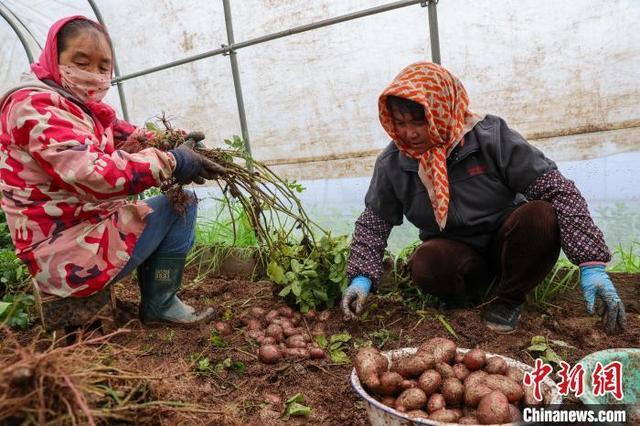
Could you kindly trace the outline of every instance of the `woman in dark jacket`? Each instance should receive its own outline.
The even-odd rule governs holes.
[[[605,265],[611,257],[601,232],[590,217],[585,201],[573,183],[557,170],[556,164],[507,126],[504,120],[493,115],[479,116],[469,110],[467,92],[459,80],[443,67],[429,62],[419,62],[406,67],[383,92],[379,99],[379,114],[382,125],[393,141],[378,157],[365,201],[366,208],[356,222],[348,265],[350,284],[343,297],[342,306],[346,319],[352,318],[361,312],[367,295],[381,276],[383,253],[392,227],[401,224],[404,216],[420,230],[421,243],[410,260],[412,281],[425,291],[436,296],[449,306],[467,306],[477,302],[480,295],[495,277],[494,297],[484,313],[484,320],[489,329],[505,333],[515,330],[525,297],[550,271],[557,260],[561,247],[572,262],[580,266],[580,281],[589,314],[593,313],[596,297],[604,301],[606,329],[611,332],[624,325],[625,316],[623,304],[605,270]]]

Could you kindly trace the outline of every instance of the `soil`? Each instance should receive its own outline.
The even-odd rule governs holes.
[[[282,299],[274,296],[273,285],[267,281],[251,282],[247,280],[210,278],[196,286],[188,284],[193,281],[194,273],[187,271],[182,299],[196,307],[213,306],[216,310],[214,321],[194,328],[166,326],[147,327],[140,324],[136,317],[138,297],[137,285],[131,279],[116,285],[120,320],[130,332],[117,336],[113,341],[141,354],[114,362],[126,363],[127,368],[159,379],[150,381],[155,399],[196,404],[205,411],[198,413],[174,411],[139,420],[138,424],[274,425],[278,424],[367,425],[368,421],[364,406],[350,386],[351,364],[337,365],[328,360],[284,361],[275,365],[264,365],[257,360],[255,343],[244,335],[240,318],[254,305],[268,310],[283,305]],[[327,336],[345,331],[353,335],[348,352],[352,358],[356,351],[353,345],[372,341],[378,345],[384,342],[383,350],[416,346],[425,339],[438,336],[452,338],[436,315],[441,315],[456,333],[458,347],[470,348],[478,346],[487,351],[502,354],[531,365],[534,361],[527,349],[532,337],[540,335],[557,342],[556,352],[572,365],[587,354],[603,349],[621,347],[640,347],[640,275],[611,274],[627,309],[627,328],[622,334],[606,336],[597,318],[586,315],[579,287],[558,296],[544,309],[527,306],[523,312],[518,328],[513,334],[499,335],[487,330],[481,320],[481,308],[440,311],[433,309],[417,312],[407,308],[397,294],[373,295],[369,298],[366,318],[356,322],[344,322],[338,307],[331,309],[331,316],[327,322]],[[205,355],[213,366],[229,357],[234,362],[242,362],[247,369],[241,374],[225,370],[215,373],[198,374],[195,370],[193,359]],[[292,418],[285,423],[281,418],[286,399],[301,392],[312,412],[308,418]],[[213,322],[230,315],[234,333],[224,338],[229,346],[222,348],[211,347],[210,339]]]

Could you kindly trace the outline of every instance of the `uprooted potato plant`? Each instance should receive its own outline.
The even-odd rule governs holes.
[[[39,332],[28,344],[21,344],[16,335],[7,328],[2,326],[0,333],[0,418],[20,424],[87,424],[91,425],[116,421],[153,422],[169,411],[184,411],[203,412],[196,406],[175,401],[159,401],[154,394],[154,382],[162,377],[141,374],[133,370],[120,367],[115,361],[136,355],[131,350],[113,343],[114,336],[128,332],[122,329],[103,336],[90,336],[67,346],[63,345],[64,338],[52,340]]]

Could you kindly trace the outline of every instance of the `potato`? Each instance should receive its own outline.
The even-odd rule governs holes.
[[[301,334],[305,332],[300,328],[287,328],[283,327],[283,332],[284,336],[289,337],[293,335],[303,335]]]
[[[418,349],[418,353],[423,352],[432,354],[435,362],[443,362],[450,363],[455,357],[457,348],[455,343],[449,339],[437,337],[438,338],[433,338],[422,344]]]
[[[214,323],[214,327],[216,331],[218,331],[219,334],[223,336],[227,336],[233,333],[233,331],[230,325],[226,322],[222,321],[219,321]]]
[[[320,359],[325,358],[326,355],[324,350],[318,347],[311,347],[309,350],[310,358],[313,359]]]
[[[288,348],[306,348],[307,344],[304,340],[302,336],[303,335],[295,334],[297,335],[293,335],[286,339],[286,344]]]
[[[464,364],[458,363],[453,366],[453,370],[455,377],[459,379],[461,381],[463,381],[469,376],[470,372],[466,366]]]
[[[380,376],[380,384],[376,391],[378,393],[382,395],[392,395],[396,393],[400,388],[400,383],[404,380],[402,376],[398,373],[389,371],[384,371]]]
[[[325,322],[329,320],[331,316],[331,312],[329,310],[325,310],[319,314],[317,319],[321,322]]]
[[[421,410],[411,410],[406,413],[407,416],[413,418],[417,418],[428,419],[429,415],[425,411]]]
[[[499,391],[494,390],[482,398],[478,406],[477,415],[477,419],[483,424],[496,424],[508,422],[510,418],[509,404],[505,395]]]
[[[288,348],[284,350],[286,357],[291,358],[306,359],[310,357],[310,355],[309,351],[305,348]]]
[[[274,364],[278,362],[282,359],[282,354],[277,346],[273,345],[264,345],[259,348],[258,356],[260,361],[266,364]]]
[[[294,313],[293,309],[287,306],[285,306],[278,309],[278,314],[283,317],[288,318],[292,318],[294,314]]]
[[[255,340],[259,341],[264,338],[264,331],[260,330],[250,330],[247,332],[247,336]]]
[[[265,320],[268,322],[272,322],[275,318],[279,316],[279,312],[276,310],[270,310],[265,316]]]
[[[462,410],[463,412],[463,417],[474,417],[475,419],[476,415],[477,409],[472,407],[464,406]]]
[[[449,378],[451,377],[455,377],[455,373],[452,367],[448,364],[444,362],[437,362],[435,365],[435,370],[439,372],[443,379]]]
[[[262,319],[265,315],[266,311],[262,308],[258,307],[252,307],[249,311],[249,315],[254,318],[259,320]]]
[[[432,354],[418,353],[416,355],[400,358],[393,361],[390,370],[397,372],[406,378],[410,378],[419,376],[425,371],[433,367],[434,363]]]
[[[483,368],[486,362],[486,355],[484,351],[476,348],[471,350],[466,353],[463,359],[463,362],[467,368],[471,371],[479,370]]]
[[[309,320],[313,320],[316,318],[317,314],[315,310],[310,310],[303,314],[303,315],[305,319]]]
[[[465,354],[461,352],[457,352],[455,357],[454,360],[455,364],[459,364],[463,363],[463,361]]]
[[[482,382],[483,379],[489,375],[485,372],[481,370],[476,370],[478,371],[471,372],[464,381],[465,388],[466,387],[467,387],[474,384]]]
[[[314,324],[311,330],[311,334],[314,336],[322,335],[325,334],[326,324],[324,323],[317,323],[315,324]]]
[[[264,335],[272,337],[277,340],[276,341],[280,342],[284,340],[283,337],[283,332],[282,327],[276,324],[270,324],[267,328]]]
[[[388,367],[388,359],[384,356],[374,347],[369,347],[359,350],[354,359],[354,363],[358,377],[365,387],[371,390],[375,390],[379,387],[380,383],[379,377],[382,372],[386,371]]]
[[[456,411],[448,409],[441,409],[429,415],[429,419],[440,422],[449,423],[455,423],[460,417]]]
[[[524,372],[520,369],[516,367],[508,367],[506,372],[505,375],[516,383],[521,384],[523,383],[524,376]]]
[[[442,378],[440,374],[435,370],[427,370],[419,377],[418,382],[418,387],[424,391],[427,395],[431,395],[439,390],[442,382]]]
[[[427,401],[427,397],[425,393],[421,389],[417,388],[411,388],[405,390],[400,394],[396,400],[395,405],[396,409],[400,411],[409,411],[419,409],[425,405]]]
[[[263,345],[274,345],[277,343],[275,339],[274,338],[270,336],[265,336],[267,337],[263,337],[262,340],[257,340]]]
[[[508,377],[496,374],[489,374],[482,382],[483,384],[493,390],[499,391],[506,396],[510,403],[514,403],[519,401],[523,398],[524,394],[522,387]]]
[[[459,404],[463,401],[464,393],[464,387],[459,379],[453,377],[444,379],[442,384],[442,388],[441,392],[446,402],[447,406],[454,406]]]
[[[383,396],[379,401],[383,404],[390,407],[394,407],[396,398],[392,396]]]
[[[523,389],[524,395],[523,394],[524,403],[525,405],[529,405],[534,406],[540,405],[544,402],[543,401],[539,401],[535,399],[534,392],[534,388],[531,386],[522,386],[521,384],[521,389]],[[543,393],[543,400],[544,398],[544,391]]]
[[[475,425],[479,424],[479,422],[476,417],[468,416],[464,416],[457,420],[458,424]]]
[[[263,328],[262,323],[259,321],[255,319],[251,319],[246,322],[246,330],[249,331],[253,331],[262,330]]]
[[[505,360],[500,357],[495,356],[487,359],[484,369],[487,373],[492,374],[497,374],[502,375],[506,374],[507,370],[507,364]]]
[[[416,380],[410,379],[405,379],[399,385],[401,389],[406,389],[411,388],[418,387],[418,383]]]
[[[512,422],[519,422],[523,420],[522,414],[520,410],[516,405],[510,404],[509,405],[509,411],[510,417],[509,421]]]
[[[444,398],[442,394],[438,393],[433,393],[429,398],[427,404],[427,412],[432,413],[440,410],[446,408],[446,403]]]
[[[470,385],[466,385],[464,393],[464,402],[467,407],[477,407],[481,399],[485,396],[492,392],[492,389],[480,383],[473,383]]]
[[[294,312],[294,313],[291,319],[291,322],[294,327],[296,327],[300,324],[302,319],[302,315],[298,312]]]

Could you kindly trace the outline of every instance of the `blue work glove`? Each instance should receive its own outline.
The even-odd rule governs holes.
[[[176,166],[173,175],[177,183],[184,185],[192,183],[203,184],[205,180],[217,178],[227,172],[223,167],[193,150],[197,143],[203,139],[204,135],[195,132],[188,135],[186,141],[177,148],[169,151],[173,155],[176,160]]]
[[[359,275],[353,278],[350,285],[345,291],[343,295],[341,304],[345,320],[355,319],[362,311],[367,297],[371,289],[372,281],[367,277]]]
[[[580,266],[580,283],[586,303],[587,312],[590,314],[595,314],[595,307],[596,297],[602,299],[604,306],[603,319],[605,330],[610,334],[614,333],[617,327],[624,328],[626,319],[625,314],[624,305],[617,292],[610,278],[606,272],[604,265]]]

